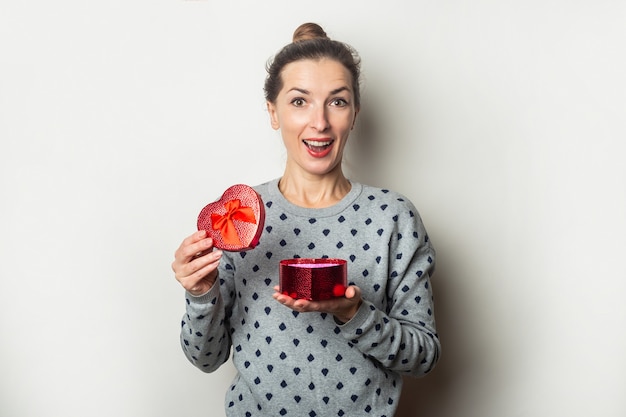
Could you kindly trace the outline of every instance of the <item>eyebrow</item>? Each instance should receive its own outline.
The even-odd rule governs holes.
[[[348,87],[347,86],[343,86],[338,88],[331,91],[329,95],[334,95],[339,93],[343,91],[350,91]],[[306,95],[310,95],[310,91],[301,88],[295,87],[288,90],[291,91],[296,91]]]

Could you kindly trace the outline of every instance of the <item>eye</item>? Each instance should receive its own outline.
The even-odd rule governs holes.
[[[302,98],[298,97],[291,100],[291,104],[295,106],[296,107],[301,107],[305,105],[305,100]]]
[[[336,98],[332,100],[331,99],[330,105],[333,106],[340,107],[344,107],[348,106],[348,102],[346,99],[342,98]]]

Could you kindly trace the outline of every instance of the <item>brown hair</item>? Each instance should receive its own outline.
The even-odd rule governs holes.
[[[308,59],[317,60],[324,58],[332,59],[344,65],[352,75],[352,85],[356,109],[360,108],[360,93],[359,89],[360,73],[360,59],[356,51],[350,46],[342,42],[331,40],[320,26],[314,23],[304,23],[295,30],[292,43],[287,45],[280,50],[266,67],[267,75],[264,88],[266,101],[274,103],[283,85],[281,74],[284,67],[288,64],[296,61]]]

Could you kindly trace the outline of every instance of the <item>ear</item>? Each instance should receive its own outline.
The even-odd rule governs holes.
[[[275,130],[279,130],[280,126],[279,120],[275,105],[267,100],[266,104],[267,108],[270,118],[271,127]]]

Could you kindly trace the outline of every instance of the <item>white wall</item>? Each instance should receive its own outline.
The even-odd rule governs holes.
[[[331,36],[351,43],[362,53],[364,76],[364,106],[349,157],[357,178],[396,189],[415,200],[440,254],[434,284],[443,357],[436,371],[425,379],[408,381],[399,417],[626,416],[626,311],[623,301],[626,290],[626,167],[625,3],[620,1],[397,1],[244,2],[188,1],[1,1],[0,8],[0,415],[9,417],[144,416],[222,415],[222,398],[233,372],[230,365],[209,376],[188,365],[177,343],[184,296],[169,267],[179,240],[194,230],[197,212],[229,185],[239,182],[256,184],[281,174],[284,154],[278,135],[270,129],[262,96],[265,61],[285,43],[298,23],[311,20],[323,24]]]

